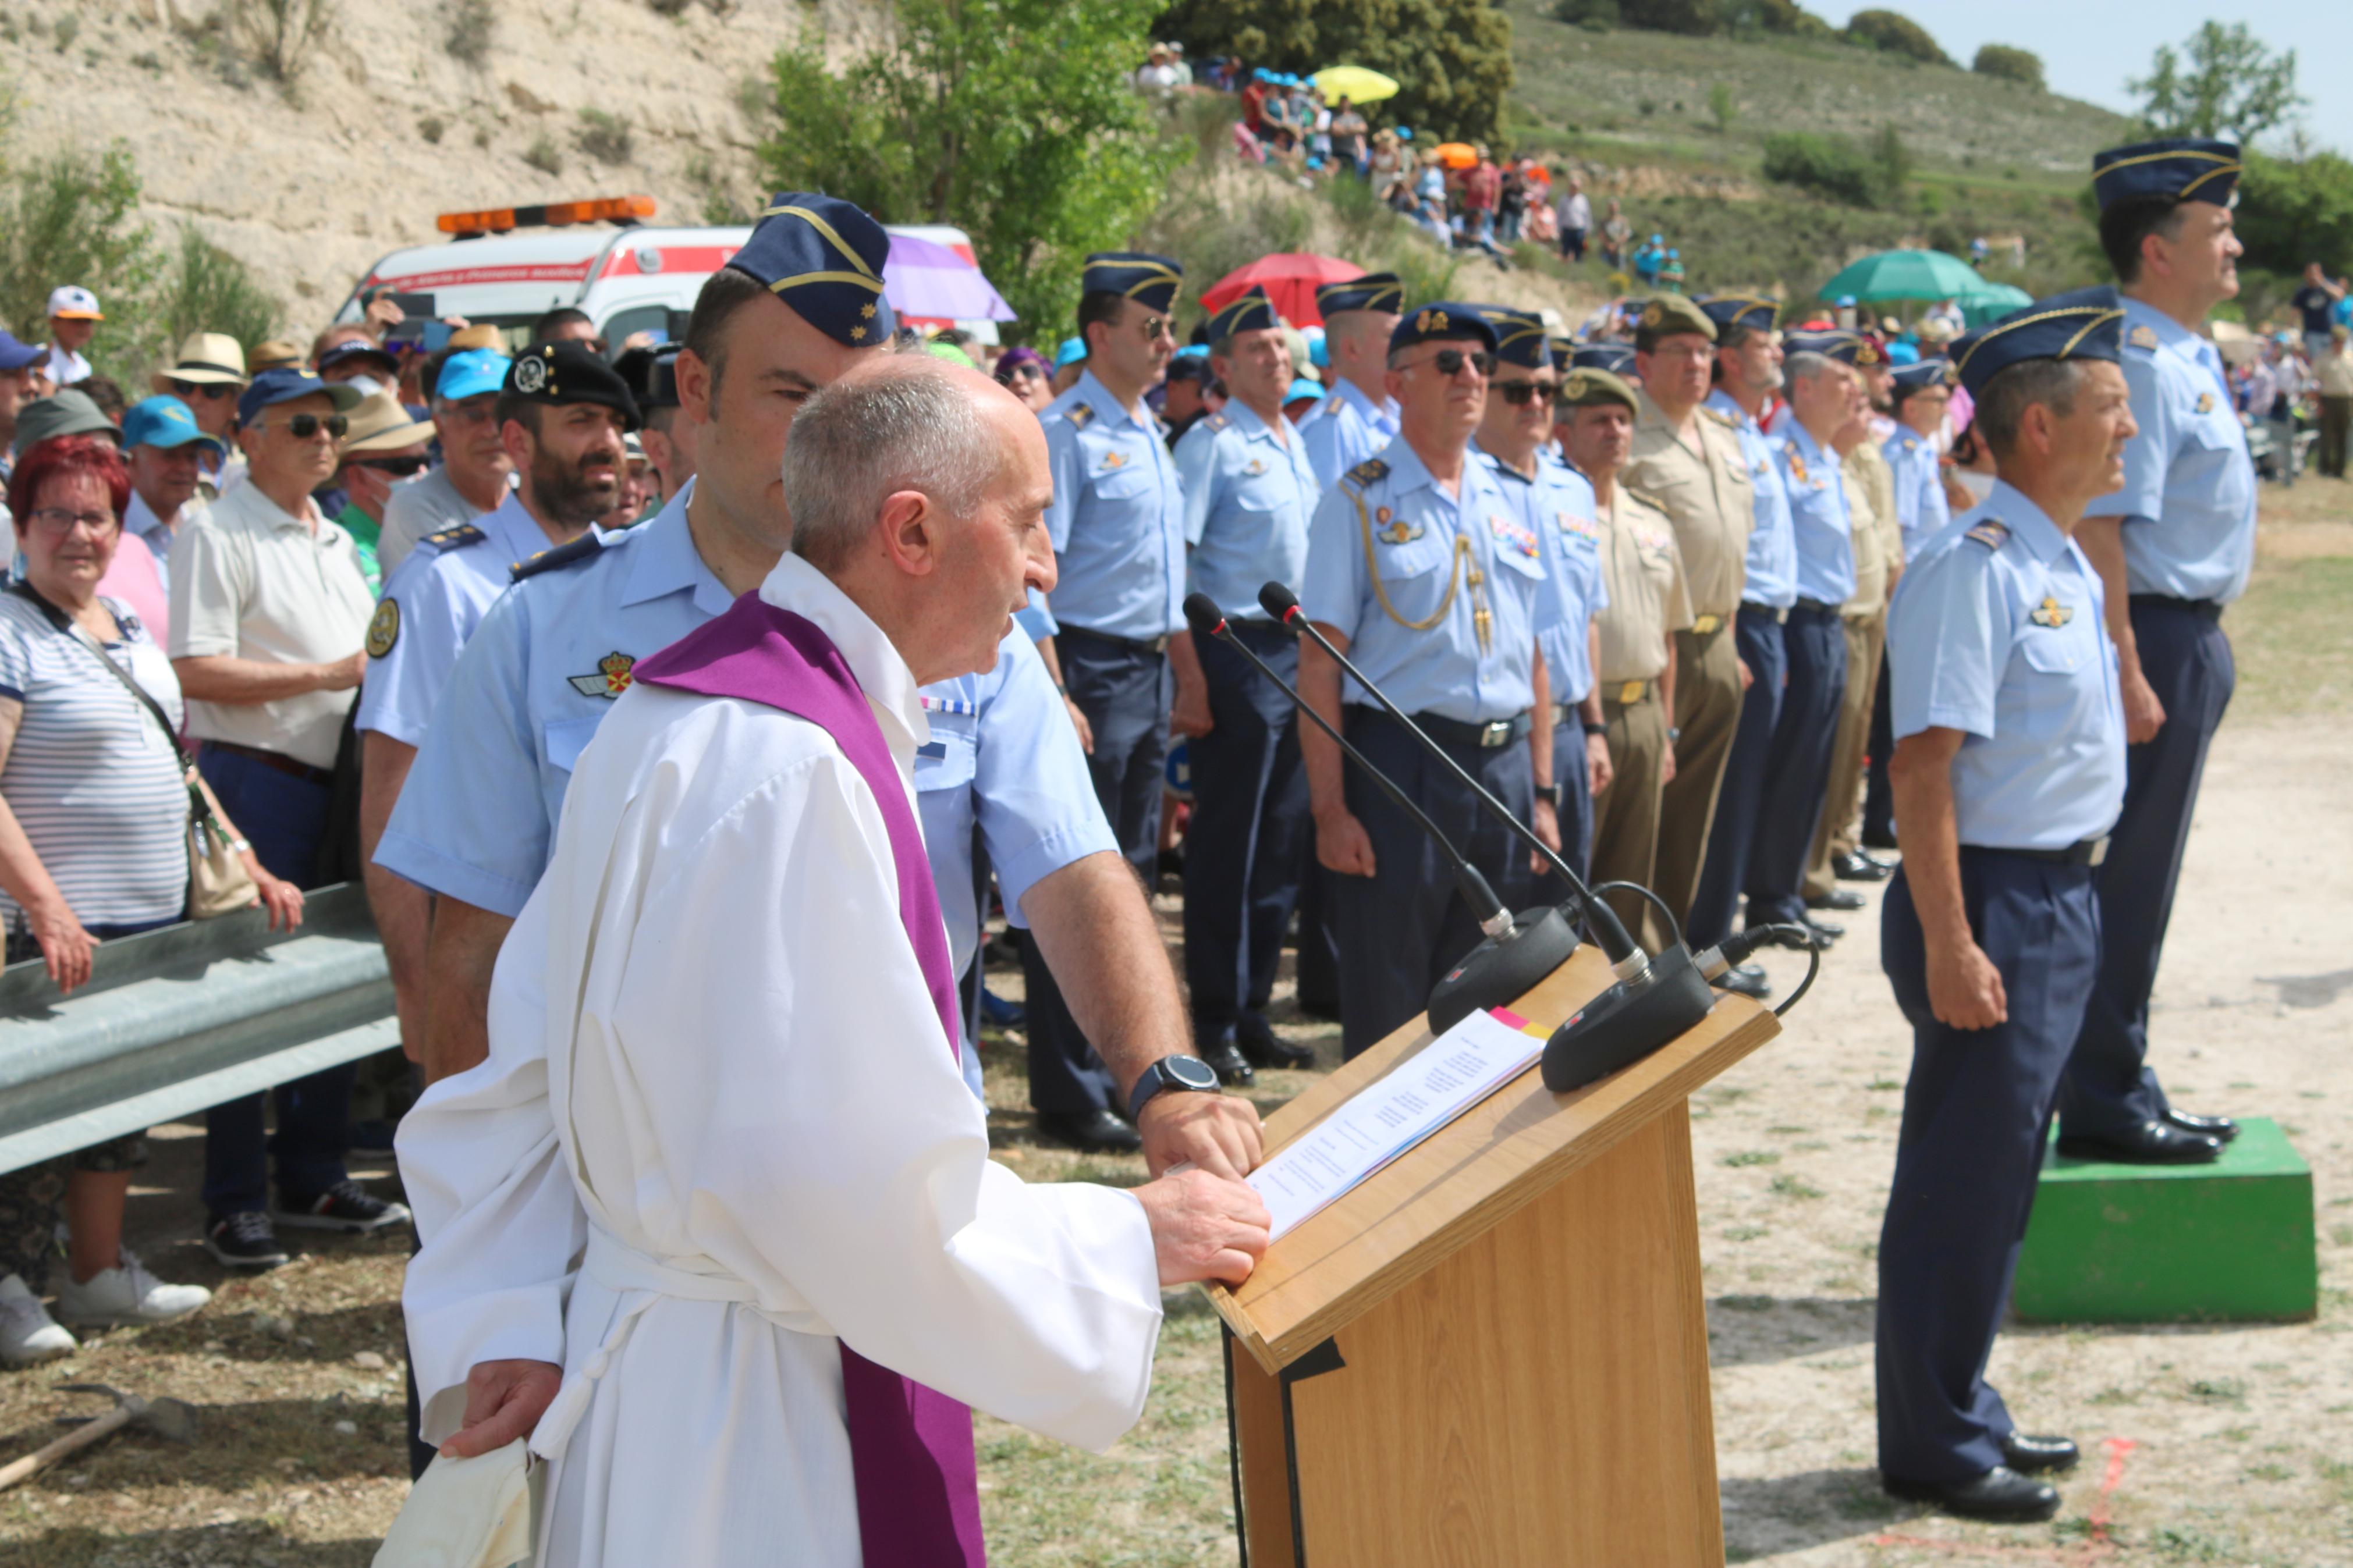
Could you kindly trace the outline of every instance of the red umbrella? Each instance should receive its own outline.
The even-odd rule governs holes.
[[[1323,324],[1315,301],[1315,289],[1322,284],[1362,277],[1365,269],[1343,259],[1309,253],[1280,253],[1261,258],[1227,275],[1203,292],[1203,306],[1213,312],[1244,293],[1253,285],[1262,285],[1278,312],[1295,328]]]

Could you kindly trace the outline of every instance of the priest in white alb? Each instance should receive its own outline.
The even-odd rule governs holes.
[[[981,1109],[958,1072],[954,973],[915,813],[912,763],[929,734],[918,686],[988,667],[1029,588],[1051,589],[1047,449],[1034,416],[984,377],[921,355],[882,355],[812,395],[795,420],[784,467],[795,548],[725,616],[648,659],[577,763],[548,869],[499,956],[487,1061],[431,1088],[402,1126],[400,1163],[425,1240],[403,1294],[427,1436],[449,1456],[490,1454],[522,1437],[548,1466],[534,1562],[573,1568],[790,1563],[798,1568],[925,1568],[983,1563],[970,1407],[1088,1448],[1105,1448],[1138,1418],[1147,1389],[1164,1284],[1245,1277],[1267,1243],[1266,1212],[1244,1184],[1187,1169],[1133,1189],[1027,1184],[990,1161]]]

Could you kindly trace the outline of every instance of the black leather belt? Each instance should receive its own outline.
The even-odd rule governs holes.
[[[2129,606],[2136,608],[2147,606],[2178,610],[2209,621],[2219,621],[2225,605],[2214,600],[2189,599],[2155,594],[2134,594],[2129,596]]]
[[[1497,749],[1525,739],[1533,723],[1529,714],[1524,712],[1508,719],[1479,723],[1462,721],[1432,713],[1413,714],[1412,721],[1442,744],[1473,750]]]
[[[1788,606],[1774,606],[1753,602],[1743,601],[1738,614],[1767,619],[1777,625],[1786,625],[1789,613]]]
[[[1151,639],[1133,639],[1062,623],[1059,628],[1057,636],[1072,636],[1103,643],[1139,654],[1158,655],[1166,652],[1169,640],[1166,635]]]
[[[1799,612],[1818,616],[1835,616],[1841,613],[1841,606],[1809,598],[1801,597],[1795,602],[1793,613]]]
[[[206,749],[247,759],[271,769],[313,784],[332,784],[335,776],[332,769],[322,769],[279,752],[218,740],[204,739],[199,742],[200,750]]]
[[[2102,865],[2106,858],[2111,839],[2105,835],[2064,847],[2050,849],[1974,846],[1962,846],[1966,848],[2012,856],[2040,862],[2093,868]]]

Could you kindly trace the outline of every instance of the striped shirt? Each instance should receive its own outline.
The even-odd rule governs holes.
[[[189,879],[188,798],[171,744],[149,711],[100,667],[90,641],[56,630],[39,605],[11,592],[0,595],[0,696],[22,703],[22,717],[0,773],[0,792],[69,907],[85,925],[138,924],[176,919],[185,905]],[[126,636],[107,649],[178,725],[185,716],[180,690],[169,660],[123,603],[103,598]],[[22,917],[15,900],[0,890],[0,918],[13,930]]]

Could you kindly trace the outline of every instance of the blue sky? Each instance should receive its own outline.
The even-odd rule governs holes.
[[[2129,7],[2076,0],[1866,0],[1863,5],[1809,0],[1807,7],[1841,25],[1857,9],[1896,8],[1931,30],[1948,55],[1966,65],[1983,42],[2003,43],[2029,48],[2042,57],[2050,86],[2058,92],[2126,111],[2138,107],[2124,85],[2126,79],[2146,74],[2151,55],[2160,43],[2180,44],[2209,16],[2229,24],[2243,20],[2270,48],[2297,50],[2299,88],[2309,102],[2300,113],[2313,140],[2340,153],[2353,153],[2353,95],[2341,90],[2342,68],[2353,56],[2353,6],[2333,0],[2243,0],[2222,11],[2208,0],[2137,0]]]

